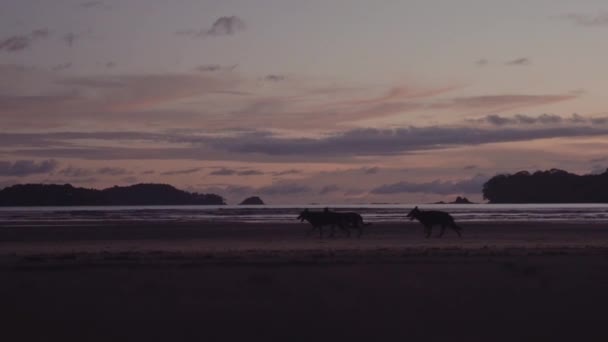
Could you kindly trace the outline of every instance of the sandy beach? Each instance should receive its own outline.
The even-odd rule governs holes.
[[[187,338],[209,341],[224,340],[434,340],[500,341],[515,340],[604,340],[608,335],[603,325],[608,299],[608,227],[597,224],[533,223],[467,223],[462,240],[449,231],[443,238],[425,239],[417,223],[389,223],[372,225],[361,239],[349,238],[338,232],[335,238],[320,239],[316,233],[307,235],[309,225],[297,224],[108,222],[93,224],[74,222],[69,226],[39,221],[36,226],[0,226],[0,318],[3,323],[2,335],[12,340],[37,341],[179,340]]]

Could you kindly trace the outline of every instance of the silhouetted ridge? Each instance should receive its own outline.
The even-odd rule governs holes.
[[[608,171],[597,175],[578,175],[557,169],[552,169],[547,171],[538,171],[532,174],[526,171],[521,171],[512,175],[506,174],[494,176],[483,185],[483,197],[493,203],[608,203]]]
[[[254,196],[246,199],[241,202],[240,205],[264,205],[264,203],[260,197]]]
[[[116,186],[103,190],[76,188],[69,184],[62,185],[30,184],[16,185],[0,190],[0,206],[61,206],[84,205],[222,205],[226,203],[220,195],[191,193],[177,189],[170,185],[162,184],[139,184],[123,187]]]
[[[454,201],[450,202],[441,201],[433,203],[434,204],[475,204],[467,199],[469,198],[458,196]]]
[[[455,204],[473,204],[473,202],[469,201],[468,198],[464,197],[462,197],[458,196],[453,202],[450,203]]]

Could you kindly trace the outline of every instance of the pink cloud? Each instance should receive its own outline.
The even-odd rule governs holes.
[[[498,95],[491,95],[477,96],[454,98],[450,100],[440,102],[429,105],[430,109],[447,109],[470,110],[493,111],[502,111],[525,108],[556,103],[571,100],[579,96],[575,94],[550,94],[536,95],[514,94],[502,94]]]

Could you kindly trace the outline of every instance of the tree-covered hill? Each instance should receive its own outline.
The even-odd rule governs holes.
[[[222,205],[226,203],[221,196],[214,194],[206,194],[192,193],[180,190],[170,185],[162,184],[138,184],[124,187],[116,186],[102,190],[73,187],[69,184],[62,185],[48,184],[25,184],[11,186],[0,190],[0,206],[63,206],[86,205]]]
[[[608,170],[602,174],[586,175],[578,175],[557,169],[552,169],[547,171],[539,171],[532,173],[522,171],[515,174],[509,174],[497,175],[486,182],[483,187],[483,197],[493,203],[608,203]]]

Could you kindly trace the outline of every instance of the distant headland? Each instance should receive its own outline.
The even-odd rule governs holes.
[[[166,184],[138,184],[124,187],[116,186],[101,190],[76,187],[69,184],[62,185],[46,184],[25,184],[21,185],[14,185],[0,190],[0,206],[75,206],[98,205],[226,205],[224,198],[215,194],[203,194],[186,192]]]
[[[491,203],[608,203],[608,170],[601,174],[578,175],[559,169],[553,169],[546,171],[539,171],[532,173],[525,171],[521,171],[512,175],[506,174],[494,176],[483,185],[483,196]]]

